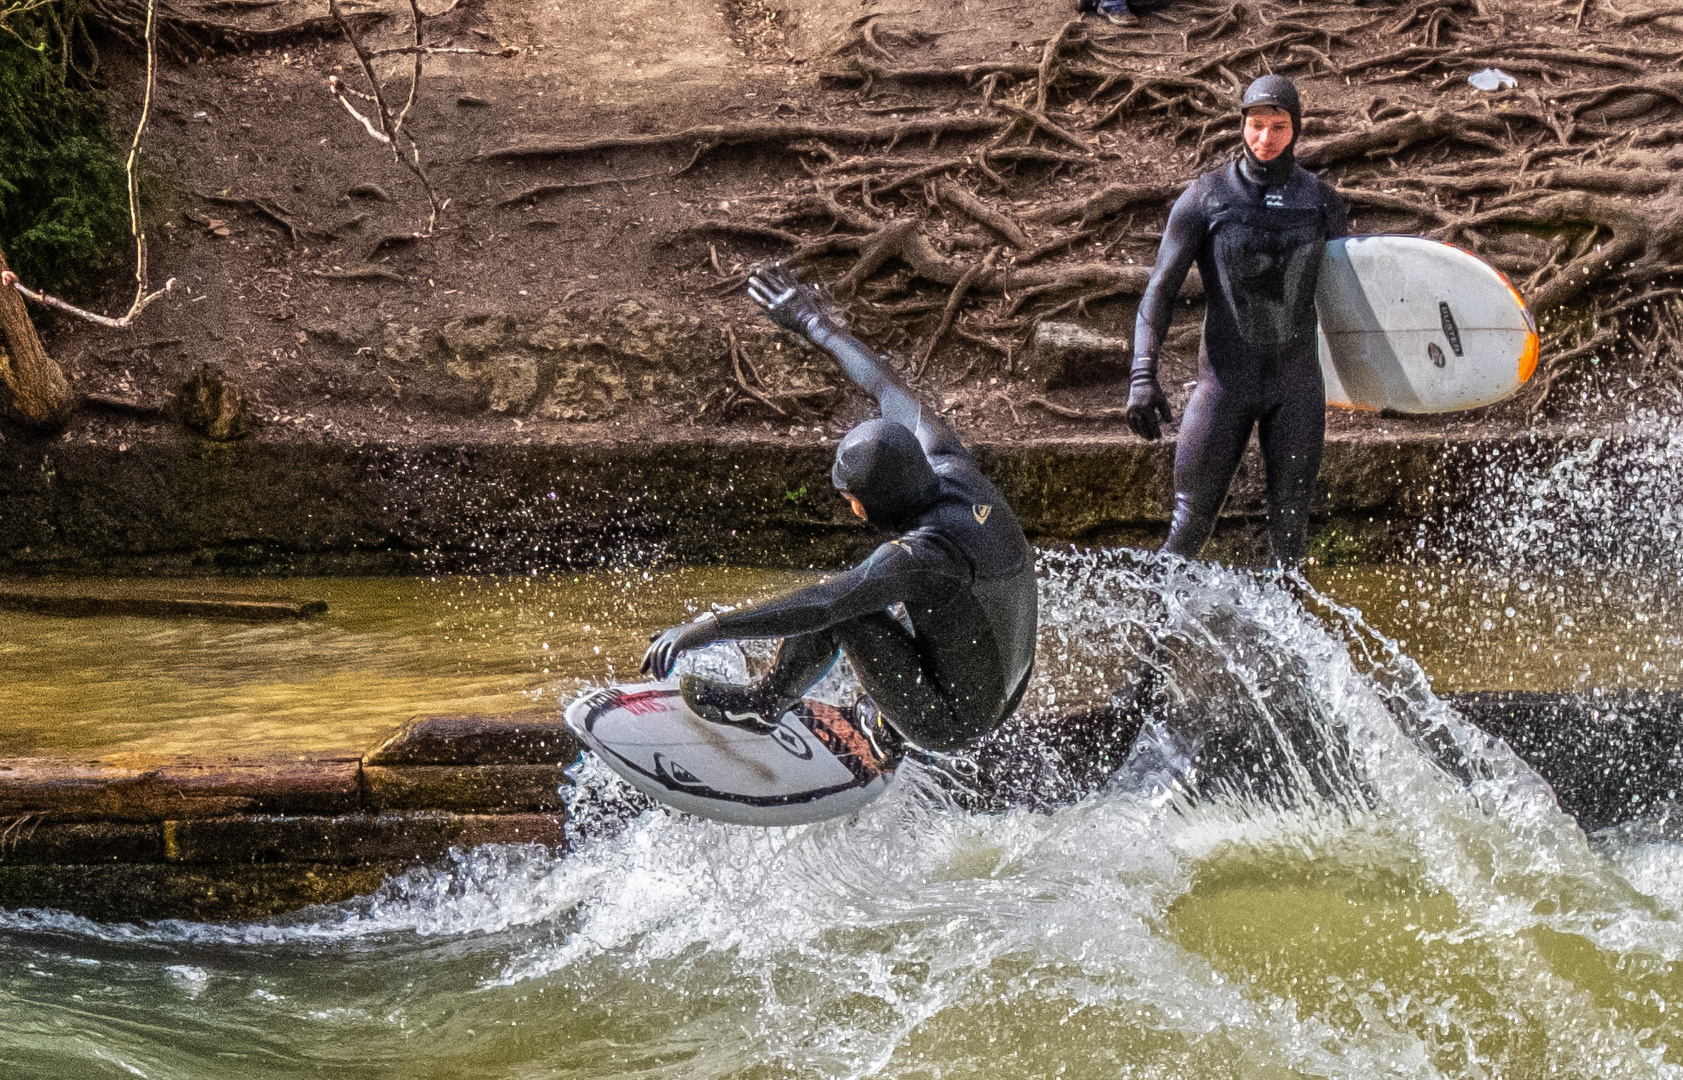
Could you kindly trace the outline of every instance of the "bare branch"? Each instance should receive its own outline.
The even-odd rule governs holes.
[[[418,144],[412,135],[402,130],[402,124],[414,102],[418,89],[424,53],[416,52],[415,68],[408,99],[401,113],[394,119],[373,64],[374,55],[363,43],[344,14],[338,0],[329,0],[330,12],[357,56],[371,87],[381,134],[376,135],[371,124],[345,98],[338,78],[330,76],[330,89],[351,115],[361,121],[370,134],[389,146],[396,161],[420,180],[429,202],[429,218],[424,235],[430,235],[435,231],[439,214],[444,208],[436,189],[422,164]],[[422,14],[416,0],[411,0],[416,47],[422,46]],[[402,132],[407,142],[407,155],[398,144],[397,137]]]

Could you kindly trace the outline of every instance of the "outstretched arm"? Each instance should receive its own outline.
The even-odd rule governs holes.
[[[691,623],[671,629],[653,638],[642,664],[642,671],[662,680],[669,675],[680,654],[718,640],[782,637],[819,631],[857,617],[939,591],[943,582],[962,581],[963,566],[929,567],[897,541],[879,547],[865,562],[828,580],[767,601],[718,616],[708,612]]]
[[[914,432],[928,456],[966,453],[955,432],[939,416],[922,408],[912,395],[909,387],[860,341],[849,333],[847,327],[835,316],[825,311],[815,292],[781,265],[755,272],[748,284],[750,296],[778,326],[804,337],[833,356],[851,380],[875,399],[883,417]]]

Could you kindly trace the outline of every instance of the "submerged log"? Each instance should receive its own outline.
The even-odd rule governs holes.
[[[152,584],[130,587],[106,584],[76,583],[62,584],[0,585],[0,610],[16,610],[63,617],[120,616],[175,618],[213,618],[258,622],[306,618],[327,612],[326,601],[311,599],[258,598],[207,593],[184,587],[171,588]]]

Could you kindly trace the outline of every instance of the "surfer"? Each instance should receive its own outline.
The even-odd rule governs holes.
[[[845,651],[862,683],[893,730],[919,748],[941,750],[963,745],[991,731],[1015,710],[1030,680],[1037,629],[1037,593],[1033,556],[1016,515],[945,421],[917,404],[906,385],[789,271],[775,266],[750,278],[749,293],[776,324],[827,351],[854,382],[874,397],[882,414],[851,429],[838,445],[831,479],[860,519],[895,535],[857,566],[831,579],[760,604],[715,616],[712,612],[657,636],[644,658],[642,670],[664,680],[681,653],[721,639],[782,638],[772,669],[761,681],[743,687],[693,675],[680,678],[680,694],[693,713],[714,722],[769,731]],[[903,604],[906,626],[888,610]]]
[[[1293,149],[1302,131],[1302,106],[1295,84],[1281,75],[1255,79],[1241,98],[1243,153],[1236,162],[1201,175],[1175,203],[1136,320],[1136,340],[1126,418],[1134,433],[1153,441],[1173,416],[1158,380],[1158,354],[1172,318],[1172,304],[1192,264],[1199,266],[1206,305],[1198,380],[1180,426],[1174,471],[1175,507],[1164,551],[1195,558],[1209,537],[1253,427],[1257,427],[1264,461],[1269,524],[1275,562],[1294,568],[1304,556],[1310,502],[1323,451],[1326,401],[1317,349],[1316,284],[1326,242],[1348,234],[1347,209],[1332,187],[1295,163]]]

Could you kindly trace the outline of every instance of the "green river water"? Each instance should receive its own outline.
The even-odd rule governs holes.
[[[567,854],[500,845],[459,852],[358,900],[244,924],[98,924],[53,911],[0,911],[0,1077],[17,1080],[288,1078],[928,1078],[1494,1078],[1683,1077],[1683,840],[1671,810],[1587,838],[1528,767],[1436,698],[1445,689],[1675,689],[1683,671],[1674,445],[1642,461],[1585,457],[1491,484],[1501,506],[1460,536],[1469,558],[1417,568],[1323,570],[1302,600],[1267,577],[1119,552],[1047,552],[1042,563],[1043,633],[1031,705],[1111,687],[1141,660],[1156,664],[1178,706],[1104,790],[1049,812],[973,813],[951,803],[923,764],[907,763],[885,797],[852,818],[787,829],[744,829],[653,811],[624,816],[624,788],[587,759],[569,791],[576,841]],[[711,601],[743,602],[806,577],[745,571],[607,571],[492,579],[288,580],[244,587],[329,600],[328,616],[292,625],[0,616],[0,754],[244,753],[285,747],[358,752],[412,713],[550,706],[589,681],[632,674],[648,633]],[[1275,777],[1214,777],[1190,797],[1183,747],[1205,729],[1274,749]],[[1586,492],[1564,512],[1537,493]]]

